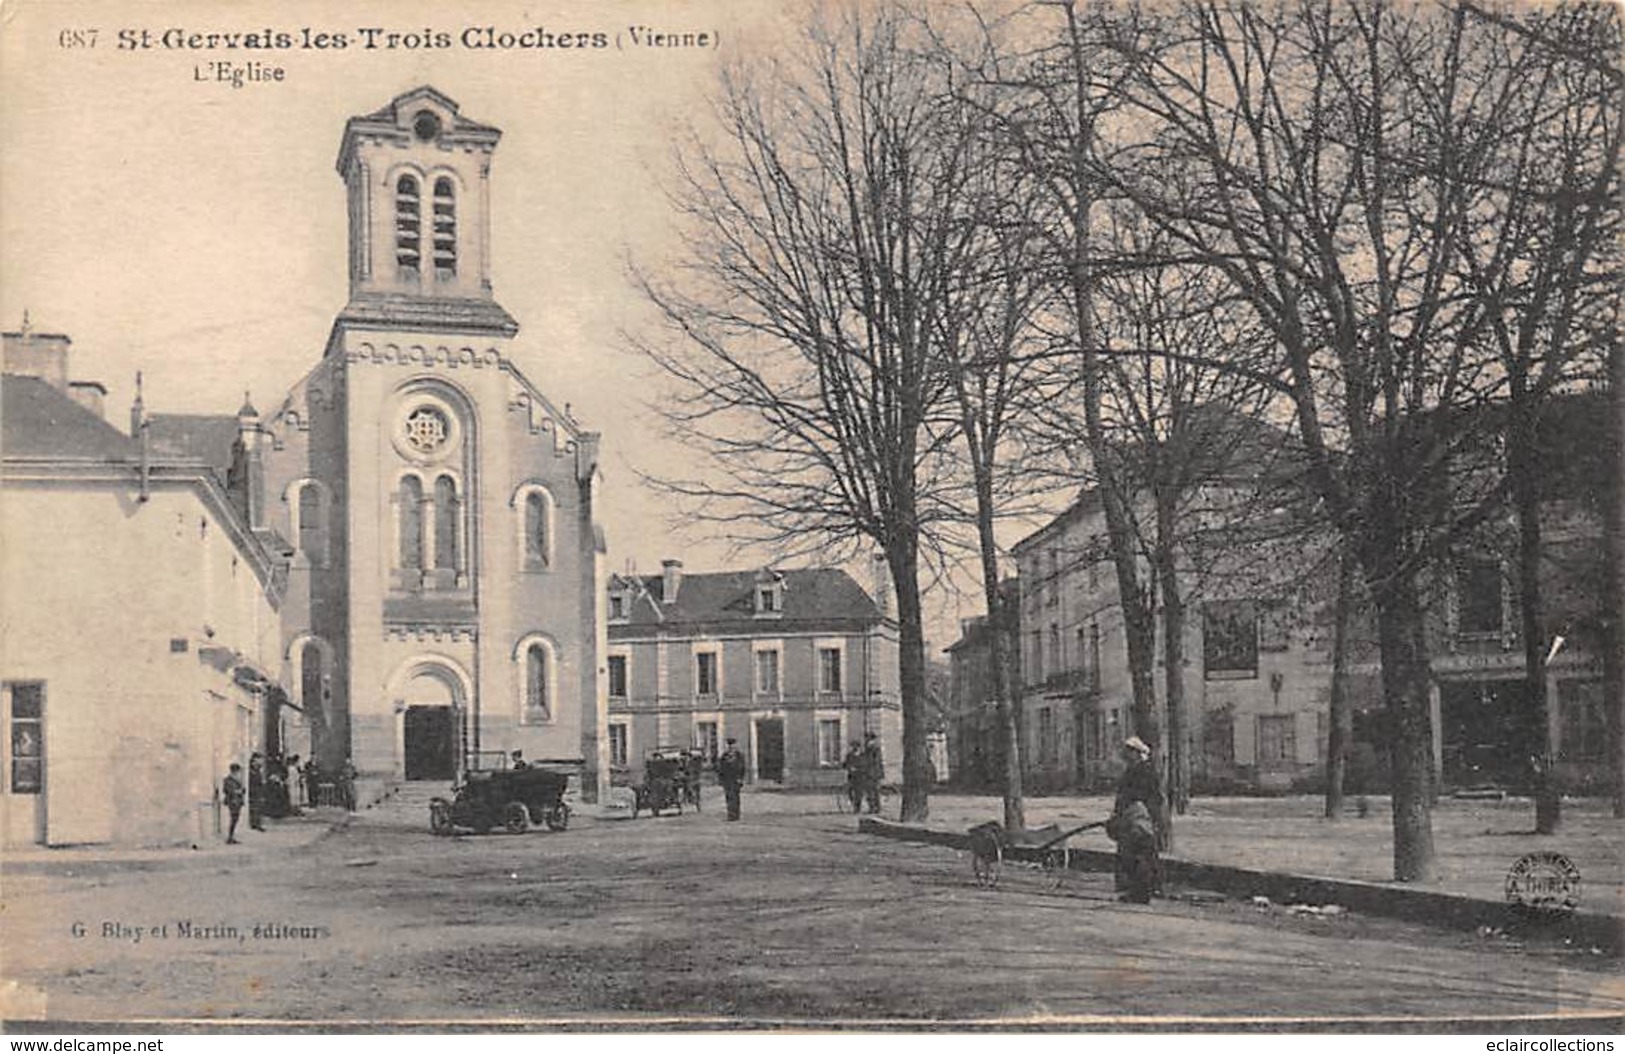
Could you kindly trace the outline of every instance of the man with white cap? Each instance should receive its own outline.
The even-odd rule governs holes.
[[[1120,780],[1113,814],[1107,825],[1107,832],[1117,843],[1116,886],[1125,902],[1148,903],[1152,894],[1161,890],[1161,869],[1158,854],[1164,830],[1164,801],[1160,778],[1151,760],[1151,749],[1137,735],[1124,742],[1123,753],[1127,766]]]

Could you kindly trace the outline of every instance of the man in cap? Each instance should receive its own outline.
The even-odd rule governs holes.
[[[1165,829],[1165,804],[1159,775],[1151,760],[1151,749],[1136,735],[1124,742],[1123,755],[1127,766],[1119,782],[1114,810],[1106,831],[1117,842],[1116,886],[1123,900],[1136,903],[1148,903],[1153,893],[1160,892],[1161,870],[1158,854]]]
[[[716,769],[718,780],[724,789],[727,808],[727,819],[731,821],[740,820],[740,793],[746,770],[744,755],[737,749],[737,739],[729,737],[726,741],[726,748],[716,761]]]

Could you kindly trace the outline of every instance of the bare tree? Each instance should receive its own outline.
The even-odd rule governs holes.
[[[1539,424],[1553,394],[1572,384],[1581,371],[1597,374],[1619,324],[1619,273],[1614,251],[1620,232],[1618,169],[1622,138],[1619,20],[1615,8],[1580,4],[1527,12],[1512,21],[1484,9],[1464,5],[1464,16],[1483,19],[1489,27],[1475,65],[1509,84],[1497,113],[1504,138],[1475,204],[1475,213],[1489,220],[1463,229],[1462,282],[1484,315],[1485,340],[1495,348],[1506,385],[1504,422],[1510,500],[1517,524],[1517,573],[1527,704],[1542,737],[1536,767],[1536,831],[1551,834],[1560,822],[1561,802],[1546,685],[1546,657],[1555,629],[1547,625],[1542,593],[1544,473]]]
[[[1317,494],[1359,561],[1377,618],[1384,693],[1391,720],[1396,879],[1415,880],[1431,875],[1429,671],[1419,584],[1452,542],[1490,518],[1504,494],[1504,480],[1455,470],[1477,440],[1455,409],[1483,404],[1498,388],[1497,373],[1483,346],[1485,320],[1458,274],[1469,233],[1503,221],[1481,207],[1508,148],[1503,110],[1519,93],[1519,68],[1497,59],[1493,36],[1511,31],[1468,20],[1461,8],[1403,9],[1377,4],[1334,5],[1303,0],[1268,8],[1195,1],[1118,33],[1115,45],[1137,71],[1124,92],[1139,123],[1112,161],[1113,184],[1190,253],[1222,273],[1273,336]]]
[[[638,281],[667,321],[669,341],[635,341],[675,381],[680,394],[661,408],[676,435],[705,457],[703,469],[664,484],[689,503],[692,514],[731,533],[799,552],[853,550],[872,544],[883,552],[897,595],[904,741],[902,817],[913,822],[927,818],[929,773],[920,578],[922,559],[942,559],[954,513],[955,466],[947,455],[958,423],[939,344],[946,310],[976,244],[976,226],[965,222],[974,130],[946,105],[938,70],[913,44],[919,23],[892,5],[813,16],[797,50],[770,61],[736,65],[725,72],[716,98],[716,141],[695,134],[681,154],[674,203],[682,222],[683,245],[666,282],[641,273]]]

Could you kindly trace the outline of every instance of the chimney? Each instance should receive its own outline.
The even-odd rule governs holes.
[[[137,439],[139,450],[139,500],[144,503],[149,497],[150,448],[149,433],[142,394],[142,373],[138,370],[135,380],[135,397],[132,403],[130,416],[132,438]]]
[[[68,357],[71,344],[70,338],[63,334],[36,333],[29,330],[26,318],[21,331],[3,333],[3,369],[5,374],[40,378],[64,394],[68,394]]]
[[[67,394],[77,403],[105,421],[105,409],[104,402],[107,391],[106,387],[99,382],[91,381],[70,381]]]
[[[891,586],[888,564],[883,553],[878,552],[872,555],[871,565],[872,587],[872,598],[883,617],[892,617]]]
[[[680,560],[672,559],[664,559],[661,564],[663,573],[662,578],[663,591],[662,596],[663,602],[668,605],[675,602],[681,584],[683,564]]]
[[[264,468],[260,417],[246,390],[244,402],[237,415],[239,431],[238,441],[243,451],[246,470],[245,486],[246,490],[246,511],[249,528],[260,528],[264,526]]]

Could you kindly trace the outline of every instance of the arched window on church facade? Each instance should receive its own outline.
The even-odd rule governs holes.
[[[312,638],[304,644],[300,651],[300,704],[308,720],[319,713],[325,717],[324,689],[328,672],[323,647]]]
[[[521,571],[547,571],[553,561],[554,531],[554,503],[551,494],[540,482],[530,481],[518,485],[510,504],[514,511]]]
[[[327,558],[327,522],[325,494],[321,485],[314,481],[308,481],[299,486],[297,511],[298,525],[298,550],[308,563],[314,566],[325,566]]]
[[[532,492],[526,497],[525,516],[525,531],[526,547],[525,554],[527,566],[538,567],[546,567],[549,561],[548,515],[544,496],[540,492]]]
[[[514,656],[518,666],[520,717],[521,724],[549,723],[553,720],[552,701],[556,696],[557,658],[552,641],[542,634],[531,634],[520,641]]]
[[[450,475],[442,475],[437,478],[434,488],[435,539],[434,567],[439,570],[457,570],[459,565],[459,551],[460,503],[455,482]]]
[[[396,184],[396,245],[397,265],[403,275],[414,277],[420,272],[422,255],[421,236],[421,198],[418,180],[413,175],[401,175]]]
[[[446,279],[455,277],[457,269],[457,256],[456,203],[453,181],[446,177],[440,177],[435,181],[433,199],[433,257],[437,278]]]
[[[424,566],[423,507],[423,489],[421,481],[415,475],[408,475],[402,478],[399,499],[400,542],[400,567],[407,570],[422,570]]]

